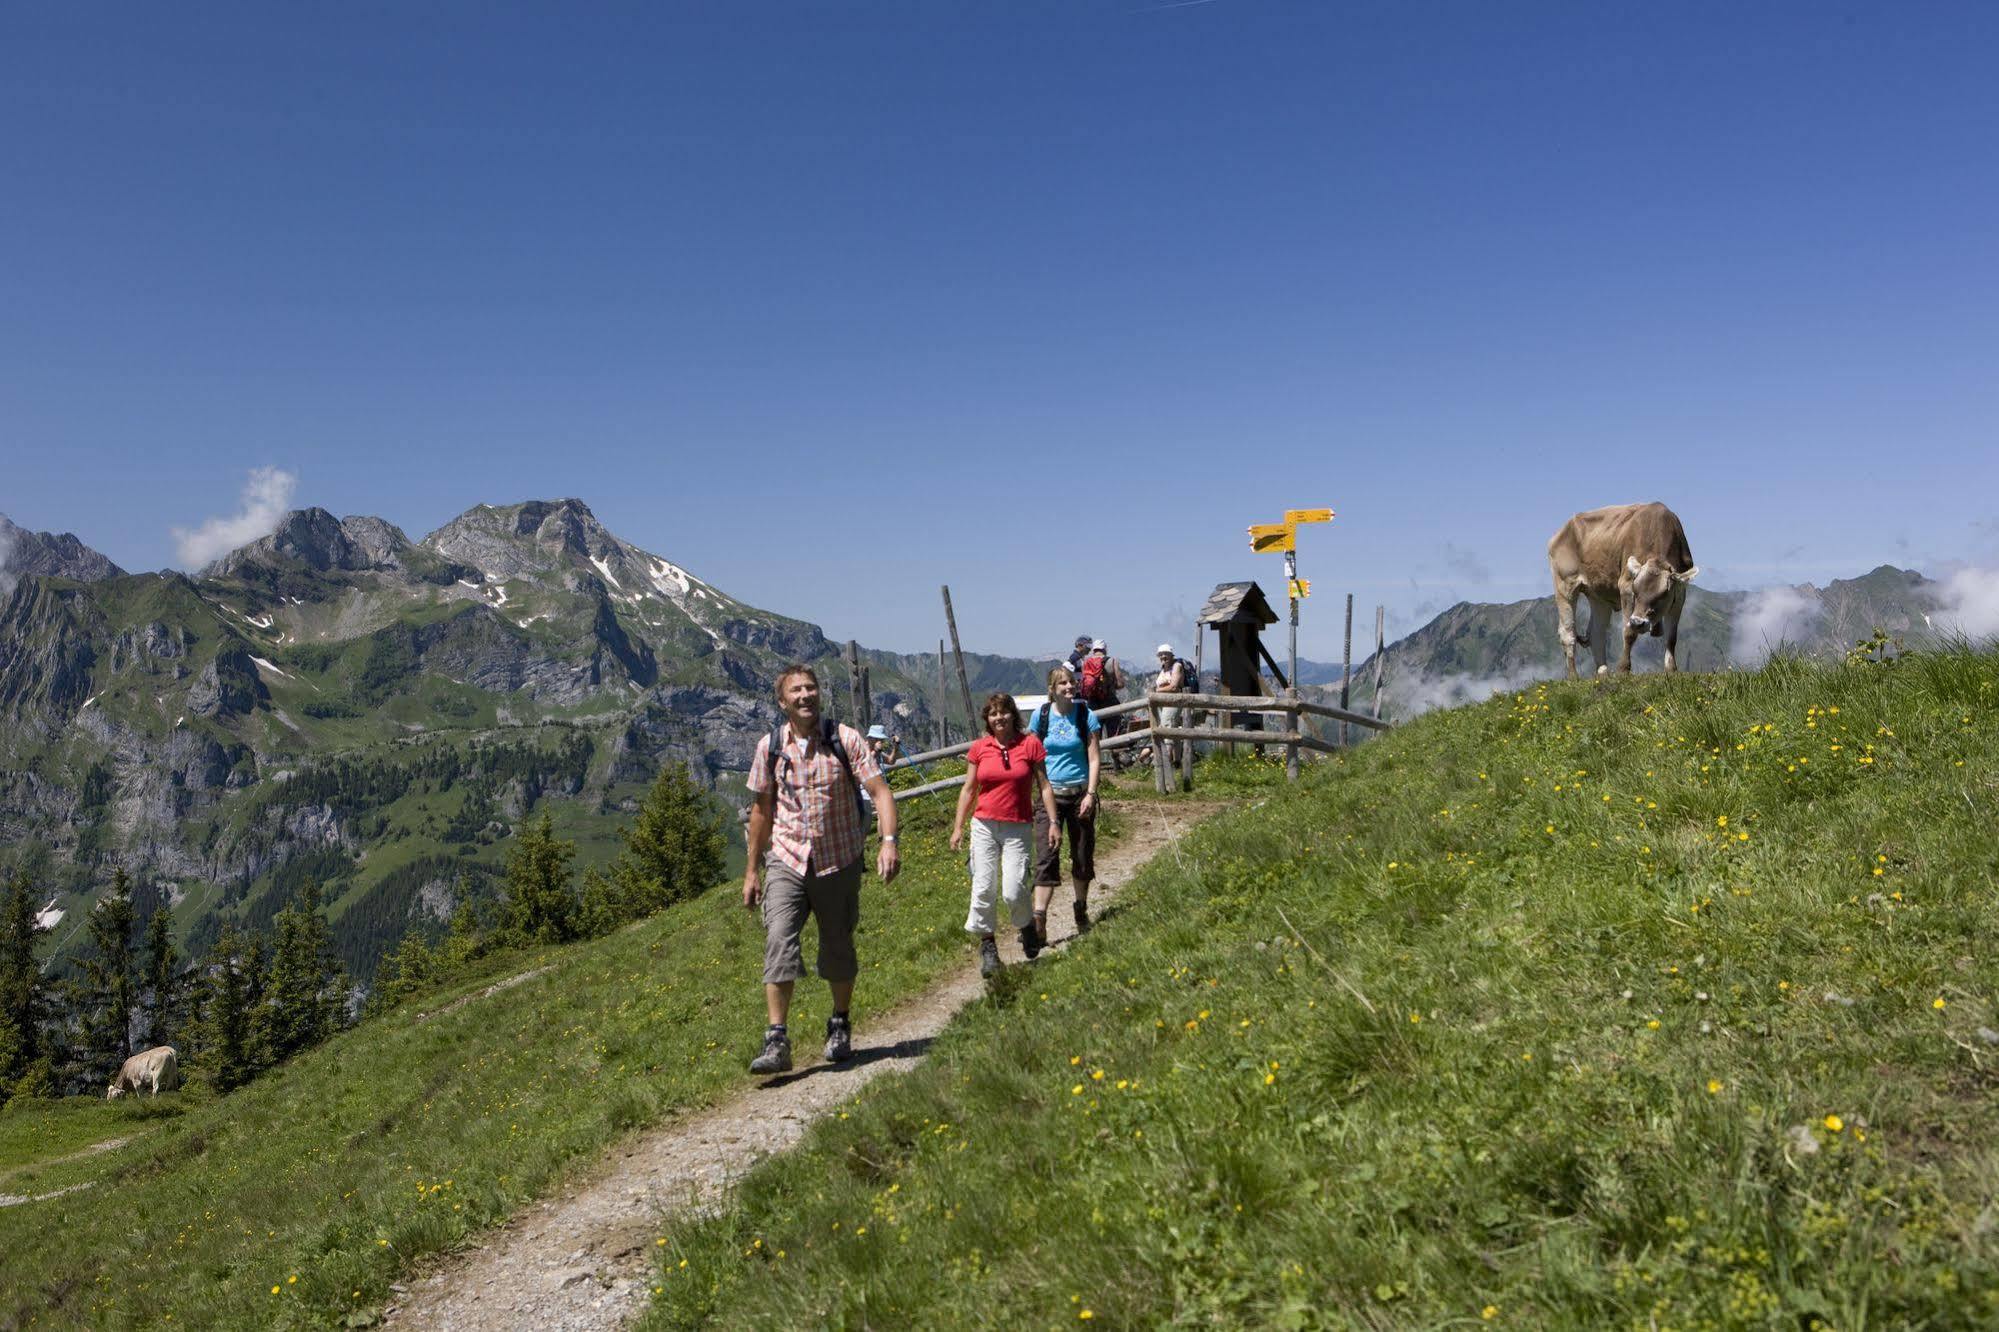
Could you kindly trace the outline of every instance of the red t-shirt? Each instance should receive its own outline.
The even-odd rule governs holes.
[[[1029,733],[1021,735],[1004,755],[998,742],[988,734],[975,741],[967,753],[967,761],[975,772],[980,792],[974,812],[975,817],[992,821],[1022,823],[1032,821],[1031,778],[1034,766],[1045,763],[1045,750],[1039,738]]]

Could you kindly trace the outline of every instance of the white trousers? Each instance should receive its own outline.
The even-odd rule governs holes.
[[[995,933],[997,900],[1002,891],[1012,923],[1018,928],[1032,924],[1032,892],[1030,880],[1030,844],[1031,824],[994,821],[976,818],[972,822],[970,859],[972,883],[969,910],[965,925],[966,931],[981,937]]]

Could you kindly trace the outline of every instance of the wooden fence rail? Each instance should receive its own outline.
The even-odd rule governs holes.
[[[1100,751],[1112,751],[1152,743],[1156,785],[1163,794],[1170,789],[1165,744],[1153,741],[1283,744],[1287,753],[1287,773],[1294,781],[1297,775],[1297,752],[1301,749],[1327,753],[1338,752],[1338,746],[1303,732],[1302,717],[1313,716],[1380,730],[1390,729],[1391,723],[1368,715],[1305,700],[1290,692],[1276,696],[1149,693],[1143,697],[1093,711],[1098,717],[1116,717],[1146,711],[1151,725],[1101,742]],[[1290,721],[1282,731],[1248,731],[1216,726],[1163,726],[1160,721],[1160,709],[1231,713],[1244,712],[1281,714]],[[973,741],[905,757],[888,771],[967,754]],[[962,773],[894,792],[897,801],[963,786]],[[1183,764],[1183,775],[1191,790],[1191,763]]]

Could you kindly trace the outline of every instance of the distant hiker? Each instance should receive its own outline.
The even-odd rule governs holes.
[[[1046,776],[1054,799],[1052,816],[1036,806],[1034,825],[1037,859],[1034,893],[1034,931],[1045,944],[1047,938],[1046,919],[1054,889],[1060,884],[1061,837],[1067,833],[1073,889],[1073,916],[1078,933],[1090,928],[1087,906],[1089,888],[1094,876],[1094,839],[1100,771],[1100,735],[1103,724],[1076,695],[1076,679],[1066,667],[1052,668],[1047,679],[1049,701],[1035,709],[1028,729],[1046,748]]]
[[[988,696],[983,709],[985,735],[974,741],[967,753],[968,770],[953,819],[949,843],[954,852],[961,848],[967,816],[973,816],[970,903],[965,929],[979,939],[980,975],[990,977],[1001,968],[995,937],[996,897],[1003,896],[1027,957],[1036,958],[1045,939],[1034,923],[1028,871],[1031,807],[1037,794],[1051,823],[1055,817],[1055,803],[1045,775],[1045,751],[1040,739],[1023,731],[1018,705],[1008,693],[996,692]]]
[[[1083,661],[1090,651],[1093,640],[1090,635],[1085,634],[1078,636],[1075,640],[1072,651],[1064,663],[1071,673],[1080,676]]]
[[[783,1073],[793,1065],[786,1022],[795,980],[804,975],[800,937],[808,914],[818,919],[817,974],[830,984],[833,1012],[828,1021],[824,1056],[837,1063],[851,1056],[850,1004],[858,965],[853,943],[865,846],[862,790],[871,798],[882,834],[876,872],[886,885],[899,870],[896,806],[873,752],[857,730],[820,717],[819,681],[811,667],[794,664],[782,670],[775,689],[786,720],[757,744],[747,783],[754,797],[746,836],[748,857],[743,883],[744,906],[755,909],[760,901],[767,935],[763,976],[769,1024],[761,1052],[749,1066],[757,1074]]]
[[[904,756],[898,739],[890,736],[882,724],[877,723],[870,726],[866,734],[866,739],[879,767],[884,771],[902,761]]]
[[[1079,696],[1097,713],[1116,704],[1126,681],[1120,665],[1109,653],[1105,641],[1100,638],[1092,640],[1076,672]],[[1113,739],[1123,730],[1120,718],[1100,718],[1104,740]],[[1112,763],[1113,768],[1121,766],[1121,761],[1114,756]]]
[[[1192,668],[1180,658],[1171,644],[1161,643],[1156,650],[1159,670],[1154,683],[1154,691],[1160,693],[1193,692]],[[1162,727],[1176,728],[1183,725],[1187,717],[1187,710],[1180,707],[1162,707],[1159,714]],[[1178,742],[1155,741],[1155,744],[1166,744],[1168,768],[1177,768],[1179,764]]]

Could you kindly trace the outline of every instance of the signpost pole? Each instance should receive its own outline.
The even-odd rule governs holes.
[[[1299,620],[1299,607],[1296,554],[1294,549],[1285,552],[1285,564],[1289,618],[1288,637],[1288,690],[1295,699],[1298,692],[1297,635]],[[1286,760],[1287,780],[1295,782],[1298,776],[1299,747],[1295,742],[1286,744]],[[1290,717],[1292,732],[1302,729],[1302,714],[1292,713]]]

